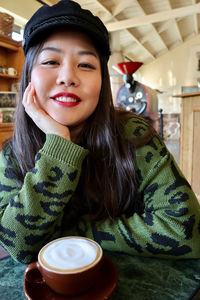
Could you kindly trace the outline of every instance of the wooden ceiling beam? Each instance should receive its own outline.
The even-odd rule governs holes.
[[[194,15],[193,20],[194,18],[194,29],[196,34],[200,33],[199,32],[199,16],[198,15]],[[192,4],[196,4],[197,2],[197,0],[192,0]]]
[[[151,23],[150,22],[151,29],[152,27],[153,32],[160,41],[162,44],[163,48],[166,48],[168,51],[168,48],[164,41],[158,32],[155,26]],[[137,4],[140,8],[142,12],[146,17],[147,15],[143,8],[139,2],[140,1],[136,0],[137,2]]]
[[[124,30],[128,32],[131,36],[134,42],[136,42],[144,51],[148,53],[149,56],[153,59],[155,59],[155,56],[143,45],[141,43],[134,35],[130,30],[125,28]],[[103,4],[100,0],[95,0],[97,4],[98,4],[108,13],[110,17],[115,19],[117,23],[118,21],[119,23],[119,19],[113,15],[111,11],[107,8]],[[105,25],[106,27],[106,24]]]
[[[168,10],[170,11],[165,11],[152,14],[139,17],[135,18],[132,18],[115,22],[109,23],[106,24],[107,30],[111,32],[113,31],[122,30],[139,26],[145,25],[149,25],[150,23],[154,23],[161,22],[165,20],[167,20],[177,18],[194,14],[200,13],[200,3],[199,3],[192,5],[174,9]]]
[[[132,54],[134,53],[130,53],[125,51],[121,54],[125,57],[123,58],[125,58],[131,61],[137,61],[137,58]]]
[[[178,41],[179,39],[182,43],[183,41],[183,40],[179,27],[178,23],[175,18],[174,20],[173,18],[173,22],[175,26],[177,33],[178,37]],[[172,10],[172,7],[171,0],[168,0],[170,10],[171,8]]]
[[[135,4],[132,2],[137,2],[137,0],[136,1],[130,0],[122,0],[124,1],[119,1],[118,5],[117,3],[116,6],[112,9],[112,13],[114,17],[115,16],[117,15],[124,10],[129,7]]]
[[[108,14],[110,18],[114,18],[115,20],[117,20],[109,9],[104,5],[102,1],[98,0],[95,0],[95,1],[101,8],[102,9]]]
[[[166,20],[168,21],[164,21],[161,23],[163,24],[157,25],[157,30],[159,34],[160,34],[165,31],[169,29],[172,25],[173,24],[173,20]]]
[[[194,29],[196,34],[200,33],[199,32],[199,26],[198,15],[194,15]]]

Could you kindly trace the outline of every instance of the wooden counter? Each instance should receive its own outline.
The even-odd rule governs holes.
[[[173,96],[176,97],[181,97],[182,101],[181,102],[181,130],[180,163],[180,167],[183,173],[191,185],[200,202],[200,92],[195,92],[193,93],[184,94],[178,95]]]

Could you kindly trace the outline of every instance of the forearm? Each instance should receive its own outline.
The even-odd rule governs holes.
[[[64,208],[73,194],[78,183],[80,175],[82,162],[87,152],[86,150],[70,142],[66,141],[59,137],[50,135],[43,147],[36,156],[35,168],[26,174],[22,188],[17,187],[13,179],[9,179],[4,176],[1,177],[1,190],[0,195],[1,199],[1,203],[0,221],[1,225],[0,242],[10,253],[14,258],[23,262],[27,262],[31,260],[44,243],[60,234],[60,229]]]
[[[167,258],[200,258],[200,242],[199,244],[200,234],[199,228],[200,220],[200,206],[190,186],[183,176],[170,155],[166,151],[166,155],[161,157],[160,160],[155,157],[155,161],[140,172],[141,178],[139,192],[143,196],[144,206],[144,210],[143,214],[139,215],[135,212],[130,218],[122,214],[113,226],[108,219],[103,222],[92,222],[89,216],[84,216],[74,228],[71,234],[78,234],[85,235],[94,239],[101,244],[104,249],[115,251],[124,252],[129,254]],[[146,156],[141,155],[137,160],[141,160],[140,165],[144,165],[143,161]],[[156,166],[154,169],[154,162]]]
[[[157,211],[154,213],[146,211],[143,215],[134,214],[131,218],[126,218],[123,214],[112,226],[109,220],[105,220],[104,222],[91,222],[89,216],[84,216],[74,228],[69,232],[67,229],[65,235],[73,234],[84,235],[95,240],[100,243],[103,249],[125,253],[132,255],[137,255],[148,256],[172,259],[200,258],[200,247],[199,238],[200,236],[198,226],[200,221],[199,210],[195,211],[195,206],[194,209],[185,214],[184,216],[174,217],[168,215],[163,211]]]

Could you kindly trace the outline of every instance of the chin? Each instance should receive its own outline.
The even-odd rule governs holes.
[[[64,126],[66,126],[72,128],[78,126],[79,126],[80,122],[70,121],[68,119],[68,121],[57,118],[54,118],[54,120],[58,122],[60,124]]]
[[[64,126],[70,127],[71,128],[82,126],[82,125],[86,119],[87,118],[74,119],[70,119],[70,115],[67,119],[66,116],[60,116],[57,114],[49,114],[51,117],[53,119],[60,124]]]
[[[53,119],[60,124],[66,126],[70,126],[71,123],[73,123],[73,121],[66,120],[66,116],[65,118],[61,117],[60,117],[57,115],[50,115],[52,119]]]

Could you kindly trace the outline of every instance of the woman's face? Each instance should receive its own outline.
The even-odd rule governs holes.
[[[72,30],[66,30],[52,34],[45,42],[41,49],[31,74],[31,82],[35,89],[36,93],[36,98],[40,106],[54,119],[61,124],[71,127],[76,126],[80,127],[84,122],[94,111],[98,103],[102,81],[100,60],[97,52],[92,42],[88,36],[82,33]]]

